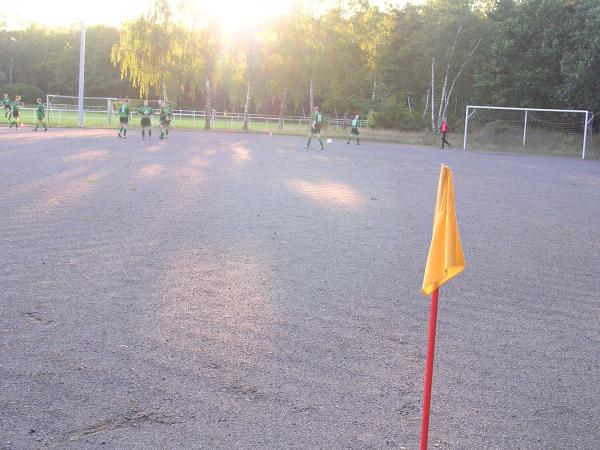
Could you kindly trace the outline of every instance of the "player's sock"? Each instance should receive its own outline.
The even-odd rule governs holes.
[[[126,138],[127,132],[127,128],[124,128],[124,135]]]
[[[142,129],[142,139],[145,139],[145,131],[146,130]]]
[[[166,136],[170,135],[169,134],[169,130],[167,127],[166,132]]]
[[[321,149],[322,148],[324,148],[322,139],[319,137],[319,141]]]
[[[312,139],[312,137],[309,137],[306,145],[307,149],[309,147]]]
[[[149,138],[150,140],[152,135],[152,130],[150,129],[148,130]]]

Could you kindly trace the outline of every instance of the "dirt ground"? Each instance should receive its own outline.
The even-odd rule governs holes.
[[[364,142],[360,147],[336,140],[323,151],[301,148],[306,140],[298,137],[174,131],[167,141],[141,140],[137,131],[120,140],[113,131],[52,129],[46,133],[0,128],[0,449],[64,448],[202,448],[413,449],[418,448],[429,303],[419,292],[429,244],[440,163],[447,163],[454,172],[458,217],[468,269],[441,290],[429,446],[444,449],[498,449],[599,448],[600,438],[600,161],[471,152]]]

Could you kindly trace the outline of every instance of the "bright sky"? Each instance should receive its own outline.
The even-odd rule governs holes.
[[[9,8],[4,8],[0,15],[0,21],[5,21],[9,30],[23,28],[32,22],[47,26],[67,27],[81,22],[82,18],[89,24],[103,24],[118,26],[125,20],[138,17],[146,12],[153,0],[105,0],[95,1],[73,0],[20,0]],[[194,9],[205,8],[223,24],[223,26],[230,29],[257,19],[279,15],[289,11],[293,0],[188,0]],[[384,5],[385,3],[404,4],[408,0],[371,0],[372,4]],[[176,6],[182,4],[182,0],[171,0],[171,4]],[[412,3],[420,3],[420,0],[412,0]]]

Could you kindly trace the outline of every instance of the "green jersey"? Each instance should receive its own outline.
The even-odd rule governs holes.
[[[153,114],[154,111],[153,110],[150,106],[144,106],[138,109],[138,114],[142,115],[143,118],[151,118]]]
[[[4,97],[1,102],[4,107],[9,106],[10,106],[11,102],[10,98],[6,97]]]
[[[322,122],[322,114],[319,112],[313,112],[312,115],[312,123],[314,123],[318,126],[320,126]]]
[[[172,111],[170,107],[169,106],[165,106],[160,109],[160,120],[164,121],[165,120],[170,120],[171,118]]]
[[[358,119],[353,119],[352,122],[351,127],[354,128],[358,128],[358,121],[359,123]]]
[[[45,116],[45,112],[43,104],[39,104],[36,111],[36,115],[38,119],[43,119]]]
[[[123,103],[120,107],[119,112],[119,116],[122,118],[128,117],[130,111],[129,106],[127,103]]]

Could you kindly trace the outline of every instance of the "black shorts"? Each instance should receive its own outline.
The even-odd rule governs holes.
[[[165,117],[163,118],[161,118],[160,121],[161,125],[165,126],[169,126],[171,121],[172,120]]]
[[[314,133],[320,133],[321,129],[321,125],[319,124],[317,124],[317,125],[311,128],[311,132]]]
[[[10,105],[9,104],[5,104],[7,105],[4,105],[4,107],[6,110],[10,110],[12,109]]]
[[[144,127],[151,127],[151,121],[149,117],[142,117],[141,120],[141,126]]]
[[[20,111],[13,111],[12,113],[12,117],[14,118],[18,118],[20,113],[18,112]]]
[[[352,128],[351,130],[351,134],[355,135],[359,135],[359,133],[358,128]]]
[[[120,123],[123,124],[128,124],[129,117],[120,117]]]

